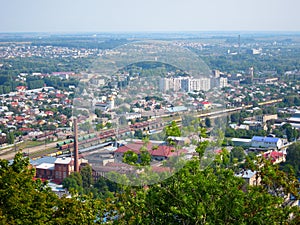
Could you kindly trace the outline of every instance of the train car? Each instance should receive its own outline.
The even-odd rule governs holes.
[[[57,155],[55,156],[62,155],[62,151],[57,151],[56,154]]]
[[[69,148],[68,150],[66,150],[62,151],[62,155],[67,154],[71,153],[70,152]]]
[[[68,149],[68,144],[63,144],[65,145],[60,146],[60,150],[63,150]]]
[[[73,147],[74,147],[74,143],[70,143],[69,145],[68,143],[68,147],[69,149]]]
[[[63,144],[64,146],[64,142],[58,142],[56,145],[57,148],[60,148]]]
[[[93,132],[91,135],[90,133],[90,138],[95,138],[96,136],[95,132],[94,134]]]
[[[88,134],[86,135],[85,136],[84,134],[83,139],[86,140],[90,138],[90,135]]]
[[[94,142],[100,139],[97,137],[93,137],[95,138],[91,138],[87,140],[86,139],[86,143]]]
[[[73,142],[73,139],[68,139],[64,141],[64,144],[68,144]]]
[[[78,142],[84,141],[82,140],[84,139],[83,136],[79,136],[81,137],[78,137]]]

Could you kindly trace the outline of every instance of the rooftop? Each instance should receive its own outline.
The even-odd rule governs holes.
[[[253,141],[262,142],[266,142],[277,143],[280,139],[281,138],[272,137],[268,137],[256,136],[252,136],[254,137],[250,140]]]
[[[62,158],[57,158],[55,162],[55,164],[70,164],[70,163],[72,160],[72,158],[68,157],[69,158],[64,157]]]
[[[245,179],[248,179],[252,178],[255,174],[256,176],[256,171],[248,170],[244,171],[243,171],[235,175],[238,177],[241,177]]]
[[[57,159],[56,157],[52,157],[46,156],[35,160],[31,160],[30,158],[30,164],[34,166],[35,166],[39,165],[43,163],[54,164]]]
[[[41,169],[50,170],[54,170],[54,164],[50,163],[41,163],[40,165],[36,166],[36,169]]]

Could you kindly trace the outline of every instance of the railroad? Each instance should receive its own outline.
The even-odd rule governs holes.
[[[85,150],[85,152],[92,151],[102,146],[111,144],[115,139],[126,135],[133,134],[136,130],[140,130],[148,132],[162,130],[170,121],[164,121],[160,118],[156,118],[149,121],[140,122],[127,126],[121,128],[117,128],[109,129],[94,133],[83,135],[78,138],[80,148]],[[74,146],[74,139],[70,138],[63,141],[56,143],[56,150],[53,150],[46,154],[48,156],[55,156],[55,157],[63,155],[70,154],[70,153]],[[253,106],[252,104],[250,105],[213,111],[211,112],[199,112],[195,117],[202,118],[209,117],[211,118],[238,111],[245,109],[252,108]],[[282,99],[277,99],[258,103],[259,106],[277,103],[282,101]],[[176,123],[181,124],[181,117],[177,117],[179,118],[174,119]],[[179,113],[173,113],[166,116],[170,118],[170,119]],[[37,157],[45,155],[45,151],[41,151],[41,154],[36,153]],[[43,137],[48,134],[42,134]]]

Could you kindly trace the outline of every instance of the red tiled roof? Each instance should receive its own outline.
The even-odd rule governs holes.
[[[147,147],[148,152],[153,156],[159,156],[166,157],[175,156],[182,153],[186,153],[187,152],[186,150],[182,150],[174,151],[174,147],[163,145],[158,146],[158,148],[154,150],[152,150],[153,144],[151,143],[149,143]],[[142,142],[138,142],[136,143],[130,143],[122,146],[118,148],[115,152],[116,153],[124,153],[130,150],[136,153],[136,154],[140,154],[140,150],[143,145],[143,143]]]
[[[263,156],[265,157],[263,158],[267,158],[271,159],[272,162],[274,162],[278,159],[284,156],[285,155],[281,152],[274,151],[270,153],[265,153]]]
[[[221,154],[222,152],[222,150],[220,149],[218,150],[216,150],[215,153],[217,154]]]
[[[142,146],[143,146],[143,142],[136,142],[134,143],[129,143],[125,145],[118,148],[115,152],[124,153],[130,150],[138,154],[140,153],[139,151]],[[152,147],[152,143],[149,143],[147,147],[147,148],[149,151]]]
[[[212,104],[212,103],[207,101],[204,101],[200,103],[204,105],[207,104]]]
[[[54,113],[51,111],[46,111],[45,114],[49,115],[53,115]]]
[[[160,156],[169,157],[172,153],[173,150],[174,152],[174,148],[169,146],[158,146],[157,150],[151,150],[150,153],[152,156]]]
[[[31,131],[35,129],[32,128],[23,127],[19,128],[19,131]]]
[[[11,106],[15,107],[18,106],[18,102],[11,102]]]
[[[15,120],[20,121],[24,120],[25,119],[21,116],[17,116],[16,115]]]
[[[171,168],[167,167],[163,167],[153,166],[152,168],[151,166],[152,172],[171,172]]]
[[[26,90],[26,86],[18,86],[17,85],[16,90],[20,91],[18,90]]]
[[[66,96],[63,94],[56,94],[56,98],[62,98]]]

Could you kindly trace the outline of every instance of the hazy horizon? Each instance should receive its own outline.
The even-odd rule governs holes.
[[[154,0],[150,1],[132,0],[112,0],[108,1],[98,0],[73,1],[69,0],[58,1],[60,0],[45,1],[31,0],[22,1],[18,0],[5,1],[1,0],[2,6],[2,12],[0,15],[0,33],[14,33],[18,32],[25,33],[37,32],[46,33],[74,33],[99,32],[103,33],[146,32],[205,32],[224,31],[241,32],[245,31],[260,32],[300,32],[300,17],[298,13],[300,6],[300,1],[296,0],[254,0],[250,1],[228,0],[213,0],[209,1],[205,0]]]

